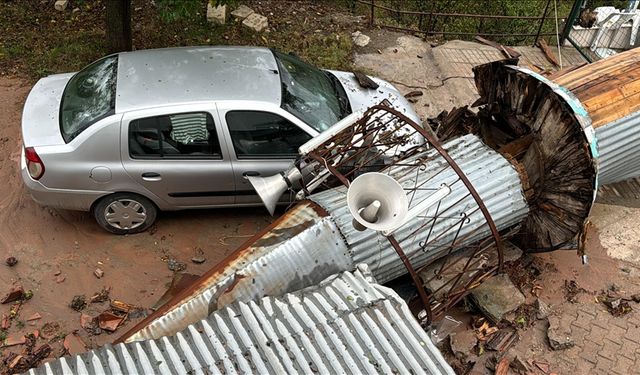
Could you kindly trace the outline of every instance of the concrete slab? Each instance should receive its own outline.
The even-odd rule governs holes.
[[[506,273],[491,277],[471,292],[471,296],[479,308],[485,315],[489,319],[496,324],[508,313],[516,309],[525,302],[525,297],[513,284]]]

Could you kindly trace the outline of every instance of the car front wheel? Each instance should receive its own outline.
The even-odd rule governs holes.
[[[157,209],[153,203],[148,199],[137,194],[125,193],[116,193],[103,198],[94,206],[93,213],[96,220],[101,227],[110,232],[116,234],[129,234],[142,232],[151,226],[155,221],[157,213]]]

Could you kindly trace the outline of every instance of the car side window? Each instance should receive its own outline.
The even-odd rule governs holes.
[[[310,140],[311,136],[294,124],[282,117],[273,113],[257,111],[229,111],[226,115],[226,120],[234,149],[238,159],[296,157],[299,146]]]
[[[205,112],[197,112],[158,116],[132,120],[129,125],[129,152],[131,157],[136,158],[222,158],[220,145],[212,116]]]

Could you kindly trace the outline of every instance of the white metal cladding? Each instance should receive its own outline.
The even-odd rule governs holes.
[[[638,156],[640,153],[640,132],[637,127],[640,122],[640,112],[636,112],[632,114],[597,128],[596,133],[599,157],[599,184],[602,185],[623,181],[631,178],[640,176],[640,159]]]
[[[318,285],[279,297],[266,297],[256,302],[236,302],[212,314],[206,319],[187,327],[175,335],[153,340],[106,346],[80,355],[61,358],[31,370],[27,374],[211,374],[371,374],[375,373],[396,374],[455,374],[414,318],[405,303],[393,290],[373,283],[366,266],[362,265],[353,273],[346,272],[329,278]]]
[[[469,220],[462,226],[458,238],[463,238],[468,234],[475,232],[464,240],[457,243],[460,247],[492,235],[474,199],[468,194],[468,190],[452,169],[448,167],[443,173],[435,174],[447,165],[445,160],[433,149],[426,154],[430,160],[425,164],[426,170],[420,172],[420,181],[431,179],[425,187],[436,189],[443,183],[450,185],[451,193],[441,201],[441,207],[451,207],[446,216],[452,218],[436,220],[432,231],[422,230],[415,236],[407,237],[426,222],[422,219],[414,219],[394,233],[412,264],[418,267],[438,258],[452,242],[458,228],[450,226],[466,213]],[[478,137],[470,135],[451,140],[443,146],[469,179],[482,199],[499,230],[518,224],[528,215],[528,206],[523,193],[520,177],[509,161],[483,143]],[[376,279],[383,283],[405,274],[406,268],[385,237],[371,230],[359,231],[355,230],[352,224],[352,218],[346,203],[346,188],[342,187],[318,193],[309,197],[328,211],[346,239],[354,263],[368,263]],[[395,167],[388,173],[402,184],[415,177],[416,173],[408,173],[405,167]],[[420,242],[426,239],[430,232],[430,239],[438,238],[426,252],[420,248]],[[417,203],[425,199],[434,190],[419,190],[413,201]],[[432,207],[427,211],[427,215],[434,215],[436,207]]]
[[[347,253],[347,247],[336,226],[330,219],[319,216],[314,209],[303,202],[287,213],[287,219],[252,244],[235,260],[225,265],[221,272],[207,279],[195,293],[127,339],[128,342],[142,339],[157,338],[178,332],[187,325],[205,318],[212,312],[232,302],[254,300],[267,295],[277,296],[313,285],[336,273],[354,269],[354,264]]]

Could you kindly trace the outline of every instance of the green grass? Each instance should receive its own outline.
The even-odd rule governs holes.
[[[168,17],[146,0],[132,0],[133,44],[135,49],[141,49],[196,45],[249,45],[264,46],[294,53],[310,63],[324,68],[350,70],[352,49],[349,32],[339,30],[323,29],[318,32],[319,24],[300,25],[299,15],[292,15],[293,8],[277,1],[249,2],[249,7],[263,7],[262,12],[268,14],[271,7],[279,7],[284,9],[273,10],[274,15],[269,15],[270,32],[255,33],[229,18],[225,26],[215,26],[206,21],[206,2],[188,14]],[[51,4],[42,5],[39,0],[0,1],[0,57],[0,73],[27,77],[34,80],[50,74],[77,71],[91,62],[107,54],[104,26],[104,0],[73,0],[65,12],[56,12]],[[339,11],[345,10],[336,5],[328,4]],[[78,12],[71,12],[72,7],[81,8]]]

